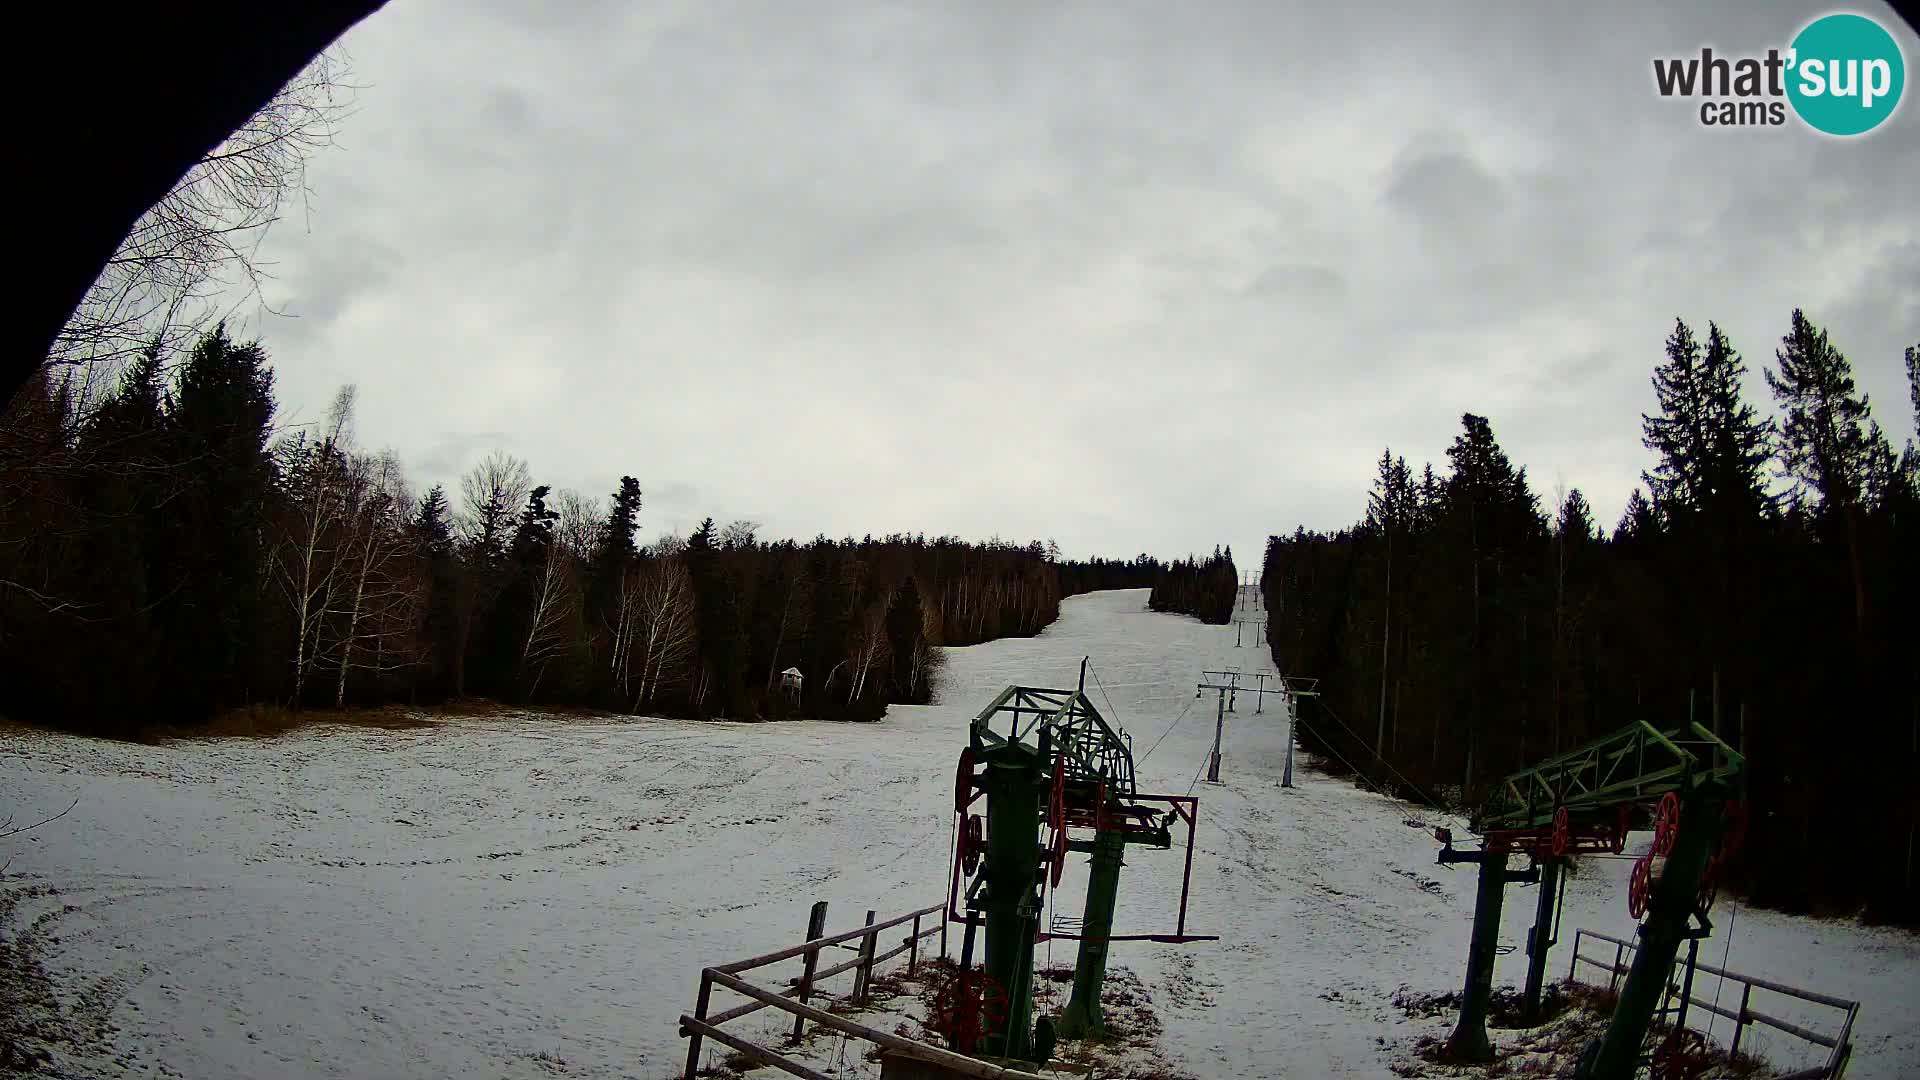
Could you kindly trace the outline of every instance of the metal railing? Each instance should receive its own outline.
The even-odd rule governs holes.
[[[1738,1055],[1748,1025],[1764,1025],[1829,1050],[1825,1064],[1789,1074],[1779,1080],[1839,1080],[1852,1053],[1851,1033],[1862,1003],[1729,971],[1706,963],[1695,962],[1695,969],[1741,985],[1737,1008],[1730,1009],[1689,995],[1681,1005],[1663,1009],[1664,1014],[1679,1013],[1682,1021],[1688,1005],[1735,1022],[1729,1055]],[[1575,981],[1581,962],[1609,971],[1608,991],[1617,992],[1620,979],[1629,972],[1634,943],[1590,930],[1578,929],[1575,934],[1567,981]],[[1840,1011],[1843,1015],[1836,1034],[1828,1034],[1752,1009],[1751,996],[1756,988]],[[1587,938],[1615,945],[1615,952],[1611,960],[1584,954],[1580,947]],[[1681,991],[1670,981],[1666,989],[1667,998],[1681,997]]]
[[[941,934],[941,956],[946,955],[944,905],[933,905],[876,923],[870,910],[865,925],[853,930],[824,936],[826,902],[814,903],[807,928],[807,941],[774,952],[703,969],[694,1012],[680,1016],[680,1035],[689,1040],[684,1079],[695,1080],[704,1039],[713,1039],[756,1062],[808,1080],[832,1080],[826,1075],[769,1047],[721,1029],[720,1025],[770,1007],[784,1011],[796,1017],[789,1043],[798,1041],[808,1021],[917,1059],[942,1065],[961,1075],[986,1080],[1044,1080],[1037,1074],[1007,1069],[847,1019],[805,1003],[821,981],[852,970],[856,975],[850,999],[855,1004],[866,1003],[874,970],[883,963],[906,952],[909,973],[918,965],[920,940]],[[786,990],[774,991],[746,981],[739,974],[796,957],[803,957],[804,971]],[[817,968],[820,950],[855,940],[860,939],[855,958],[822,970]],[[712,990],[716,985],[750,999],[745,1003],[710,1015]],[[880,932],[910,923],[911,930],[899,945],[884,952],[876,952]],[[940,925],[922,928],[923,920],[936,919]]]

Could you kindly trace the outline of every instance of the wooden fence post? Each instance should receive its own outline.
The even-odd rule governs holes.
[[[689,1047],[684,1076],[684,1080],[695,1080],[698,1070],[700,1053],[702,1048],[702,1035],[697,1029],[689,1033]],[[711,970],[703,970],[694,1015],[695,1019],[704,1021],[707,1015],[713,982]]]
[[[865,1004],[872,973],[873,959],[876,951],[877,931],[871,930],[861,938],[860,953],[860,961],[856,969],[853,998],[856,1003]],[[867,911],[865,925],[871,926],[875,923],[877,912],[871,909]]]
[[[1730,1058],[1738,1055],[1744,1029],[1748,1022],[1749,1002],[1752,988],[1752,984],[1746,983],[1743,987],[1736,1026],[1729,1053]]]
[[[915,915],[912,925],[912,935],[909,941],[909,961],[907,967],[908,974],[912,974],[915,970],[917,962],[918,942],[920,938],[920,916]]]
[[[814,975],[818,962],[818,946],[807,950],[797,996],[799,1002],[805,1004],[811,991]],[[827,910],[827,901],[816,901],[813,905],[809,917],[806,941],[811,942],[824,935]],[[798,1042],[803,1034],[804,1017],[796,1014],[790,1041]]]

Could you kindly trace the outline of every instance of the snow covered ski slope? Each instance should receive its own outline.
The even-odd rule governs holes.
[[[491,715],[408,732],[320,726],[285,738],[130,746],[18,731],[0,732],[0,795],[17,821],[35,821],[79,801],[65,818],[5,843],[8,956],[38,955],[54,977],[61,1030],[48,1070],[73,1077],[665,1077],[679,1069],[675,1017],[690,1004],[699,967],[797,942],[812,900],[832,902],[831,928],[938,901],[944,882],[953,767],[968,719],[1007,683],[1071,685],[1081,655],[1093,656],[1089,694],[1133,732],[1143,788],[1183,793],[1197,777],[1212,736],[1213,699],[1193,700],[1202,668],[1268,669],[1261,649],[1233,647],[1233,630],[1146,612],[1144,591],[1075,597],[1043,636],[950,651],[939,705],[895,709],[880,725],[748,725]],[[1222,935],[1217,944],[1117,944],[1113,961],[1142,977],[1166,1026],[1166,1054],[1199,1077],[1387,1077],[1414,1035],[1446,1022],[1409,1020],[1389,1001],[1396,989],[1451,991],[1462,981],[1473,879],[1434,865],[1433,815],[1305,770],[1281,790],[1282,715],[1244,700],[1228,721],[1221,785],[1204,784],[1189,929]],[[1920,947],[1910,936],[1742,910],[1730,917],[1732,969],[1866,1001],[1851,1078],[1920,1076]],[[1180,852],[1130,852],[1115,931],[1169,929],[1180,872]],[[1566,898],[1564,942],[1578,926],[1626,936],[1625,862],[1588,861]],[[1534,904],[1518,889],[1508,901],[1505,943],[1518,944]],[[1783,1037],[1758,1036],[1784,1062],[1814,1060]],[[1501,959],[1499,981],[1518,982],[1526,963],[1519,949]],[[1058,910],[1078,914],[1071,870]],[[1730,935],[1720,934],[1702,952],[1719,964]],[[1565,975],[1565,943],[1551,973]]]

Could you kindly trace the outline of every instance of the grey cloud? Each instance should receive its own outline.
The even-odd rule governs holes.
[[[1265,3],[1079,5],[868,3],[451,4],[422,1],[384,10],[348,38],[362,92],[338,150],[312,164],[320,210],[309,229],[276,231],[265,253],[284,265],[270,299],[303,316],[296,328],[262,318],[287,407],[316,413],[341,381],[360,383],[363,437],[398,447],[424,484],[504,441],[545,481],[604,495],[624,472],[640,477],[655,529],[751,515],[772,535],[854,535],[900,529],[1057,538],[1070,553],[1203,550],[1225,539],[1247,560],[1267,533],[1340,525],[1358,514],[1379,447],[1439,461],[1463,410],[1483,412],[1541,485],[1581,486],[1610,522],[1644,460],[1637,418],[1653,405],[1646,379],[1674,316],[1719,320],[1758,369],[1800,303],[1844,340],[1891,429],[1900,347],[1915,338],[1920,112],[1908,105],[1884,132],[1845,144],[1794,130],[1713,133],[1648,86],[1651,57],[1716,47],[1764,49],[1821,9],[1730,4],[1542,6],[1477,18],[1431,4],[1301,10]]]

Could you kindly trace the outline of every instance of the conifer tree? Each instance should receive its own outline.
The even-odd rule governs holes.
[[[247,702],[252,681],[260,672],[265,586],[265,512],[270,504],[272,465],[265,448],[274,409],[272,372],[258,342],[235,343],[221,324],[198,342],[181,368],[167,417],[164,457],[185,466],[175,475],[181,487],[168,504],[158,548],[162,572],[178,586],[162,609],[165,613],[164,644],[173,685],[165,700],[193,716]]]
[[[1863,641],[1867,634],[1868,590],[1864,560],[1861,513],[1875,444],[1869,433],[1869,404],[1866,394],[1857,395],[1850,363],[1830,339],[1797,308],[1776,355],[1777,369],[1765,371],[1766,380],[1784,414],[1781,426],[1780,457],[1785,472],[1801,496],[1816,498],[1815,518],[1829,530],[1837,530],[1845,547],[1853,587],[1856,630]]]

